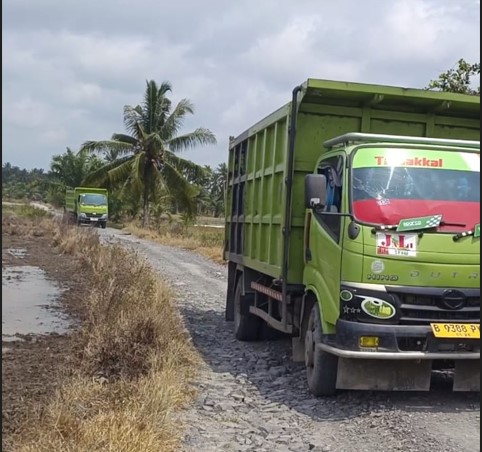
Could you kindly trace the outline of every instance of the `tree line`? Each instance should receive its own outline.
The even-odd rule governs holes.
[[[189,99],[183,99],[174,106],[168,96],[172,91],[171,83],[165,81],[159,85],[151,79],[146,85],[143,101],[135,107],[127,105],[123,108],[125,133],[113,133],[110,139],[99,141],[86,140],[76,153],[67,147],[65,153],[52,156],[49,172],[42,169],[25,170],[7,163],[2,164],[2,185],[3,197],[17,199],[23,198],[51,203],[57,206],[63,206],[66,187],[85,186],[103,187],[109,190],[109,214],[114,220],[126,217],[142,219],[144,226],[148,225],[151,217],[158,220],[164,215],[181,214],[188,220],[200,215],[221,216],[224,212],[224,190],[227,174],[227,165],[221,162],[216,168],[199,165],[178,155],[184,150],[202,145],[216,144],[216,138],[210,130],[200,127],[191,132],[181,133],[183,122],[186,116],[194,113],[194,107]],[[471,64],[461,58],[454,67],[440,74],[438,78],[429,82],[426,89],[453,92],[480,96],[480,87],[473,88],[473,79],[480,76],[480,63]]]

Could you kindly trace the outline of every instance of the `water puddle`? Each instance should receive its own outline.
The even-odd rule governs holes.
[[[55,309],[55,303],[63,290],[47,279],[44,271],[38,267],[32,266],[14,266],[3,268],[2,274],[2,341],[6,342],[14,340],[21,340],[22,335],[46,334],[51,333],[64,333],[70,325],[68,318]]]
[[[27,250],[23,248],[11,248],[7,250],[9,254],[13,256],[18,258],[22,258],[26,256],[27,252]]]

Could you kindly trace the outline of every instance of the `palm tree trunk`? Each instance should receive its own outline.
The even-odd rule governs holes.
[[[149,167],[147,162],[146,161],[144,168],[144,182],[143,205],[143,219],[142,226],[144,227],[148,227],[149,225]]]

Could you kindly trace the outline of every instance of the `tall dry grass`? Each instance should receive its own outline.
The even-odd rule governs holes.
[[[134,223],[125,225],[124,230],[130,232],[138,237],[154,241],[158,243],[170,246],[178,247],[194,251],[220,264],[224,264],[223,254],[224,238],[224,229],[215,227],[203,226],[184,225],[181,223],[174,222],[172,223],[165,223],[155,228],[143,228]]]
[[[97,235],[92,231],[55,223],[53,230],[54,245],[80,262],[80,267],[85,274],[85,287],[87,316],[80,333],[83,347],[80,367],[72,378],[63,385],[51,403],[31,419],[22,437],[13,450],[29,452],[78,452],[97,451],[154,452],[179,450],[183,427],[178,413],[194,395],[190,382],[195,372],[199,359],[195,352],[181,318],[173,303],[170,290],[141,258],[117,246],[102,246]]]
[[[2,203],[2,234],[13,236],[26,236],[30,237],[37,236],[39,237],[44,235],[47,231],[51,230],[51,215],[44,210],[40,209],[24,204],[20,204]]]

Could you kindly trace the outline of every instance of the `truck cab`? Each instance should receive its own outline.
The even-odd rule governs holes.
[[[305,241],[303,282],[307,292],[316,300],[320,315],[320,335],[304,336],[308,363],[314,363],[315,349],[342,358],[345,366],[356,364],[353,359],[370,358],[373,363],[356,372],[357,383],[347,381],[353,373],[345,371],[344,381],[338,381],[339,386],[361,386],[364,379],[374,380],[373,372],[382,373],[375,358],[391,360],[390,373],[397,367],[407,367],[405,360],[422,359],[411,377],[419,389],[427,389],[431,360],[453,360],[456,367],[464,367],[463,381],[456,377],[453,389],[467,383],[467,373],[473,377],[472,385],[476,385],[478,362],[473,360],[480,350],[480,275],[479,271],[480,203],[480,171],[479,142],[436,139],[426,139],[353,133],[334,138],[325,143],[328,152],[318,161],[316,173],[306,177],[305,203],[307,228]]]
[[[66,212],[69,216],[70,220],[78,225],[91,225],[105,228],[108,220],[108,194],[106,189],[91,187],[76,187],[72,189],[67,189],[65,206]]]

